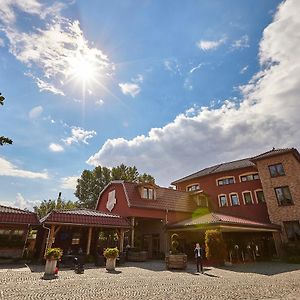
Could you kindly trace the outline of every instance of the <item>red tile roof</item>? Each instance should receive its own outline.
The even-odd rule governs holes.
[[[0,223],[3,224],[23,224],[38,225],[40,224],[37,216],[36,213],[31,212],[26,210],[21,210],[21,209],[4,206],[0,205]]]
[[[119,182],[115,184],[122,184],[127,197],[128,202],[130,207],[136,207],[154,209],[165,210],[167,209],[171,211],[190,212],[194,211],[196,209],[196,205],[194,201],[190,198],[189,193],[175,190],[168,188],[164,188],[157,186],[155,187],[156,191],[156,200],[142,199],[139,190],[139,184],[135,183],[123,182]]]
[[[170,224],[168,227],[180,228],[197,226],[200,225],[206,225],[210,226],[215,225],[231,225],[247,227],[255,227],[273,229],[280,229],[280,226],[270,223],[263,223],[242,218],[233,216],[216,213],[210,213],[205,215],[194,218],[188,219],[174,224]]]
[[[291,154],[292,152],[299,161],[300,159],[300,155],[297,149],[293,148],[275,149],[274,147],[273,149],[264,153],[258,155],[252,158],[251,160],[255,162],[257,160],[263,159],[279,155],[291,152]]]
[[[54,210],[46,216],[40,220],[41,223],[48,224],[56,223],[57,224],[64,224],[85,225],[90,225],[96,227],[124,227],[129,229],[130,225],[126,219],[117,215],[101,212],[96,210],[86,209],[79,209]]]

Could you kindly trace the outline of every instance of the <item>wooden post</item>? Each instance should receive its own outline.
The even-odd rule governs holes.
[[[55,235],[55,225],[51,225],[50,231],[48,237],[45,249],[45,255],[47,250],[48,249],[52,247],[52,246]]]
[[[88,239],[87,243],[86,254],[89,255],[90,253],[91,240],[92,236],[92,227],[89,227],[88,230]]]
[[[121,254],[124,250],[123,248],[124,246],[124,229],[120,229],[119,242],[119,248]]]
[[[134,232],[135,234],[134,230],[135,222],[135,217],[132,217],[131,220],[131,246],[133,249],[134,245]]]

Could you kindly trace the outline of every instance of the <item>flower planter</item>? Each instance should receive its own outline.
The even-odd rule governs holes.
[[[116,262],[116,258],[107,258],[106,261],[106,270],[110,271],[114,271],[115,270]]]
[[[139,262],[143,262],[147,260],[148,253],[146,252],[148,251],[141,251],[135,252],[133,251],[129,251],[128,254],[128,261]]]
[[[169,254],[171,255],[166,255],[165,261],[166,263],[166,268],[169,269],[186,269],[187,265],[187,255],[185,254]]]
[[[56,278],[58,276],[55,273],[56,268],[57,264],[57,260],[55,259],[47,259],[46,262],[45,268],[45,272],[43,276],[43,280],[44,279],[48,280]]]

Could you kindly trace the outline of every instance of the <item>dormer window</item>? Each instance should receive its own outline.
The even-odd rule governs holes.
[[[146,199],[154,200],[155,199],[154,196],[154,189],[152,188],[144,187],[143,190],[143,198]]]
[[[186,187],[186,191],[191,192],[195,191],[200,190],[200,185],[198,184],[193,184],[191,185],[190,185]]]

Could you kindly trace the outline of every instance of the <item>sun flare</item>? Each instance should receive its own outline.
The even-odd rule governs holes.
[[[96,69],[94,64],[90,57],[87,55],[82,55],[83,54],[80,55],[74,59],[70,65],[70,72],[71,76],[80,81],[83,83],[89,83],[95,79],[97,75]]]

